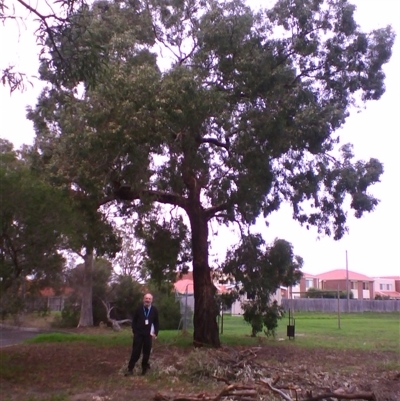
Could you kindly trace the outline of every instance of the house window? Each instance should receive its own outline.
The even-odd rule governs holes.
[[[363,290],[369,290],[369,282],[363,282]]]
[[[379,285],[380,290],[384,290],[384,284],[380,284],[380,287]]]
[[[247,296],[247,300],[254,300],[255,298],[255,292],[249,292],[245,295]]]
[[[392,285],[390,284],[386,284],[386,290],[390,290],[388,291],[392,290]]]
[[[313,287],[313,279],[307,279],[305,280],[306,282],[306,289],[308,289],[312,287]]]
[[[352,281],[350,287],[352,289],[356,289],[356,283]]]

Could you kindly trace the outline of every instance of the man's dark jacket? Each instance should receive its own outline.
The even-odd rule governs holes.
[[[134,313],[132,320],[132,330],[135,335],[150,335],[151,326],[154,325],[154,334],[158,337],[159,327],[159,321],[158,312],[157,308],[152,305],[147,315],[143,304],[141,304]],[[147,326],[145,323],[146,319],[150,322]]]

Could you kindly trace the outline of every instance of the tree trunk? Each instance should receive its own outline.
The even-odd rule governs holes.
[[[82,287],[81,302],[81,308],[80,319],[77,327],[86,327],[93,326],[93,308],[92,304],[93,270],[93,251],[87,250],[84,259],[84,271]]]
[[[194,296],[195,301],[194,320],[194,345],[199,347],[205,345],[215,347],[220,347],[220,343],[218,327],[216,319],[217,317],[217,305],[215,299],[215,288],[212,282],[211,275],[211,271],[208,262],[208,223],[203,209],[200,204],[198,207],[188,210],[189,219],[191,224],[192,238],[193,266]]]

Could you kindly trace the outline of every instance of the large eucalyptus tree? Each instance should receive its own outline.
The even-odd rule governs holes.
[[[123,204],[121,212],[146,214],[156,204],[167,204],[182,211],[190,225],[195,299],[194,328],[194,344],[220,345],[209,259],[209,222],[213,219],[220,223],[250,225],[261,215],[267,216],[288,201],[293,207],[293,217],[302,224],[316,226],[320,232],[339,240],[347,230],[345,200],[348,195],[357,218],[373,210],[379,201],[368,193],[368,188],[380,179],[383,169],[379,160],[355,161],[349,144],[341,147],[337,131],[345,122],[352,107],[381,97],[385,90],[382,66],[390,60],[394,34],[390,27],[364,33],[353,19],[355,7],[346,0],[278,0],[271,9],[254,12],[240,0],[222,2],[210,0],[116,0],[95,2],[89,11],[85,8],[86,34],[70,26],[56,38],[60,52],[72,52],[69,37],[74,37],[74,46],[92,46],[102,52],[103,68],[94,87],[83,88],[81,79],[69,79],[61,86],[53,70],[45,65],[40,72],[49,85],[30,114],[36,125],[36,145],[48,172],[61,182],[67,182],[98,204],[115,198]],[[82,67],[82,58],[76,61]]]

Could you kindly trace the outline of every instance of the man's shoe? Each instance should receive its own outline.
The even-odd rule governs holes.
[[[142,369],[142,375],[145,375],[147,372],[149,368],[150,370],[150,365],[146,365],[148,366],[143,366]]]
[[[129,369],[127,369],[124,374],[124,376],[128,377],[126,376],[132,376],[133,374],[133,370]]]

